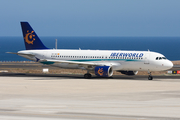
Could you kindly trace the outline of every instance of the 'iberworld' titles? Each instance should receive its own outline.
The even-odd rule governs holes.
[[[142,53],[111,53],[110,57],[143,57],[144,54]]]

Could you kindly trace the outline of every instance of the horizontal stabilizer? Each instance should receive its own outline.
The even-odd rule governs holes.
[[[26,55],[30,57],[34,57],[36,55],[30,54],[18,53],[10,52],[6,52],[6,53],[19,55]]]

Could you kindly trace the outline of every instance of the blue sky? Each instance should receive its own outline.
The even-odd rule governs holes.
[[[20,21],[28,21],[33,28],[39,36],[132,36],[130,37],[139,36],[180,36],[180,0],[0,0],[0,36],[22,36]]]

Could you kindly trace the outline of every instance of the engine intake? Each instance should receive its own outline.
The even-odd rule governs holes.
[[[112,67],[108,66],[98,66],[96,67],[95,68],[95,75],[105,77],[110,77],[114,74],[113,73]]]

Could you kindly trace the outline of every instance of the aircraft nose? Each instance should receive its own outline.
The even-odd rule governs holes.
[[[171,69],[173,67],[173,63],[170,61],[168,61],[165,65],[165,66],[167,69]]]

